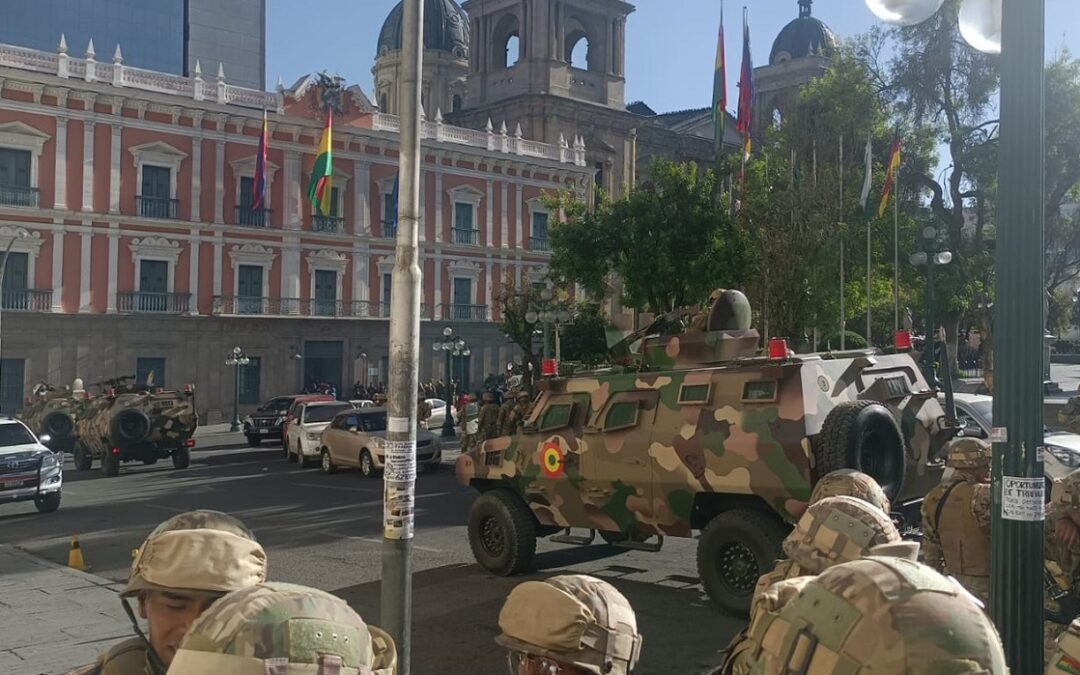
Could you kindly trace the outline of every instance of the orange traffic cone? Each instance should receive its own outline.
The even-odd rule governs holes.
[[[74,569],[81,571],[85,571],[86,567],[82,552],[77,537],[73,535],[71,539],[71,544],[69,552],[68,567]]]

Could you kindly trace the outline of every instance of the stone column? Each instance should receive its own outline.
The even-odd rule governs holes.
[[[493,184],[493,180],[489,179],[486,182],[486,189],[485,208],[486,218],[484,227],[483,236],[477,243],[488,246],[493,245],[494,235],[493,212],[493,197],[494,193]]]
[[[222,295],[222,265],[223,257],[224,237],[223,233],[219,232],[214,235],[213,244],[213,295],[216,297]]]
[[[301,251],[299,237],[295,234],[289,234],[283,237],[282,252],[282,298],[301,298],[300,261]]]
[[[440,170],[435,172],[435,242],[439,243],[443,242],[443,174]]]
[[[67,164],[67,133],[68,119],[62,113],[58,112],[56,132],[56,152],[54,188],[55,199],[54,208],[58,210],[67,210],[66,198],[67,180],[66,174]]]
[[[434,257],[434,264],[433,273],[435,278],[434,283],[434,306],[433,319],[438,320],[442,318],[442,296],[443,274],[442,270],[443,264],[443,259],[441,253],[437,253]]]
[[[110,164],[110,187],[109,210],[109,214],[118,214],[120,210],[121,153],[121,141],[122,127],[117,123],[111,124],[111,143],[110,147],[111,151]]]
[[[82,211],[87,212],[93,211],[94,148],[94,131],[95,123],[87,118],[84,122],[83,155],[83,180]]]
[[[219,138],[215,140],[215,167],[214,180],[215,186],[214,209],[214,222],[221,225],[224,221],[223,218],[224,196],[224,169],[225,165],[224,156],[224,143],[223,139]],[[220,274],[220,265],[215,262],[216,273]],[[214,294],[220,294],[218,289]]]
[[[356,158],[353,165],[354,173],[354,219],[353,228],[356,235],[370,236],[371,232],[370,225],[370,163]]]
[[[91,225],[89,221],[84,221],[83,225],[84,231],[81,232],[80,278],[80,292],[79,313],[87,313],[91,311],[90,303],[91,299],[90,283],[91,279],[90,273],[91,269],[91,250],[92,234]]]
[[[190,257],[189,266],[189,292],[191,296],[189,307],[189,314],[192,316],[199,316],[200,312],[198,304],[199,298],[199,274],[201,239],[197,231],[189,242],[189,253]]]
[[[52,233],[52,297],[51,310],[55,313],[62,313],[64,310],[62,298],[63,284],[63,269],[65,229],[61,219],[57,219],[53,222],[55,228]]]
[[[201,222],[201,170],[202,138],[197,132],[192,141],[192,170],[190,194],[190,218],[191,222]]]
[[[110,314],[116,313],[117,309],[117,286],[119,245],[120,237],[119,222],[110,222],[108,236],[108,271],[107,305],[106,312]],[[137,269],[134,274],[139,274]]]
[[[523,215],[523,200],[522,187],[519,182],[515,187],[515,199],[516,221],[518,235],[517,248],[520,250],[527,248],[527,243],[529,239],[528,225],[524,222]]]
[[[301,229],[300,219],[302,211],[300,206],[301,192],[301,158],[299,153],[291,150],[286,150],[284,160],[284,198],[283,229]]]
[[[491,255],[489,253],[486,258],[485,267],[485,277],[483,291],[483,300],[482,304],[488,307],[488,311],[490,311],[492,292],[492,271],[493,263]]]

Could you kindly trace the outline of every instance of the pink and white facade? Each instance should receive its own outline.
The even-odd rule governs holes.
[[[0,248],[12,245],[4,286],[0,404],[5,412],[39,380],[63,385],[80,376],[87,382],[151,371],[167,386],[196,382],[200,409],[210,420],[231,407],[233,374],[223,361],[235,344],[260,364],[244,371],[243,397],[246,402],[297,389],[306,379],[348,386],[356,380],[385,380],[389,279],[394,252],[390,198],[397,169],[398,119],[376,112],[358,88],[348,88],[334,128],[334,206],[331,217],[313,217],[305,193],[322,125],[313,78],[273,93],[232,87],[223,75],[187,78],[126,67],[118,54],[111,62],[69,56],[0,45]],[[455,366],[475,381],[506,366],[514,352],[495,326],[494,290],[506,273],[544,275],[547,223],[541,195],[569,187],[589,195],[591,176],[581,141],[554,146],[528,141],[506,128],[477,131],[444,125],[439,114],[424,122],[421,243],[425,344],[448,325],[471,342],[473,358]],[[250,209],[250,193],[263,109],[269,110],[270,143],[266,208]],[[421,377],[444,377],[444,362],[426,345]]]

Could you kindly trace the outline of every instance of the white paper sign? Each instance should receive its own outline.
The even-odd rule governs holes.
[[[391,539],[411,539],[414,535],[414,496],[411,484],[396,484],[389,482],[384,482],[384,537]]]
[[[385,459],[384,480],[388,482],[415,482],[417,472],[416,461],[416,448],[415,441],[387,441],[384,447],[386,452]]]
[[[1017,521],[1043,521],[1045,516],[1044,478],[1034,478],[1002,476],[1002,518]]]
[[[990,431],[989,439],[991,443],[1008,443],[1008,432],[1006,427],[993,427]]]

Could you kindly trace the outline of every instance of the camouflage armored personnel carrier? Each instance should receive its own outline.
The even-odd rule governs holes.
[[[470,544],[478,563],[493,572],[507,576],[529,568],[539,536],[570,544],[591,544],[597,531],[611,545],[657,551],[666,536],[691,537],[700,532],[696,564],[705,590],[727,613],[746,614],[757,579],[782,557],[781,542],[804,510],[817,478],[837,468],[857,468],[877,478],[891,499],[922,495],[939,480],[943,466],[938,454],[957,429],[909,354],[882,355],[869,351],[799,355],[770,340],[770,355],[758,355],[759,334],[750,328],[750,306],[743,294],[730,290],[719,295],[706,317],[684,334],[640,338],[636,364],[541,381],[530,413],[516,436],[491,439],[457,459],[457,479],[481,492],[471,508],[468,525]],[[570,527],[591,530],[575,537]]]
[[[19,416],[44,445],[54,451],[72,452],[75,439],[75,424],[88,402],[83,392],[75,392],[67,388],[60,390],[44,382],[35,387],[34,392]]]
[[[187,384],[182,391],[140,388],[127,385],[128,377],[103,383],[110,386],[105,393],[91,399],[76,424],[76,440],[74,444],[75,469],[89,471],[95,458],[100,460],[103,473],[107,476],[117,476],[121,462],[138,461],[149,464],[171,457],[175,469],[187,468],[194,443],[193,434],[199,421],[194,404],[194,388]]]

